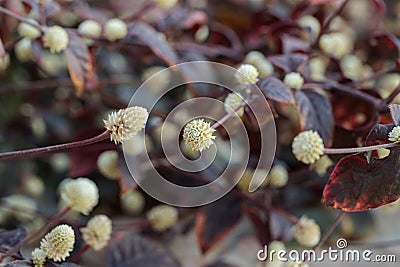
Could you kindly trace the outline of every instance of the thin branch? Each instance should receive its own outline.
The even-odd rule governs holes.
[[[378,145],[361,147],[351,148],[324,148],[324,153],[327,154],[342,154],[355,153],[368,152],[374,150],[376,150],[382,148],[389,148],[393,147],[398,146],[398,143],[390,143],[386,144],[382,144]]]
[[[43,32],[45,29],[45,27],[33,22],[30,20],[25,18],[25,17],[18,15],[18,14],[11,11],[10,10],[0,6],[0,12],[1,12],[10,16],[20,21],[28,24],[37,28]]]
[[[313,249],[313,250],[317,250],[323,246],[323,245],[332,233],[343,219],[346,213],[342,211],[340,213],[331,224],[325,232],[321,238],[319,242]]]

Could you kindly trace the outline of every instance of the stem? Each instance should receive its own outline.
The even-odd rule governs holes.
[[[338,154],[357,153],[366,152],[379,149],[382,148],[389,148],[394,147],[398,145],[397,143],[388,143],[390,144],[385,144],[370,146],[361,147],[353,148],[324,148],[324,153],[327,154]]]
[[[326,231],[321,238],[319,242],[313,249],[313,250],[317,250],[322,247],[322,246],[326,241],[334,230],[335,230],[338,225],[343,219],[346,213],[342,211],[340,213],[335,219]]]
[[[7,252],[7,255],[12,255],[16,253],[26,244],[27,244],[52,227],[56,224],[61,221],[61,220],[71,209],[71,207],[66,207],[66,208],[54,216],[44,225],[38,230],[30,236],[27,237],[18,244],[13,248]]]
[[[88,244],[85,244],[69,261],[69,262],[74,263],[78,261],[81,257],[90,247]]]
[[[384,98],[384,103],[387,104],[388,104],[393,101],[400,92],[400,85],[398,85],[396,89],[385,99]]]
[[[43,32],[45,28],[45,27],[42,26],[27,19],[26,18],[19,15],[18,14],[11,11],[5,8],[0,6],[0,12],[1,12],[10,16],[20,21],[28,24],[33,26],[37,28]]]
[[[213,124],[211,128],[216,129],[220,126],[225,122],[231,118],[239,109],[243,108],[246,104],[246,103],[244,100],[241,105],[234,109],[233,112],[230,112],[228,113],[220,119],[214,124]]]
[[[73,142],[45,147],[29,149],[25,150],[15,151],[0,153],[0,160],[9,159],[21,158],[22,157],[37,156],[41,154],[57,151],[80,147],[96,143],[104,140],[108,138],[109,136],[109,131],[104,131],[104,132],[92,138],[87,139],[80,141]]]

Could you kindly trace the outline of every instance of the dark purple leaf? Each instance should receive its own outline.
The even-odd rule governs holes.
[[[381,144],[388,143],[389,143],[388,136],[389,132],[392,130],[395,125],[391,124],[377,124],[370,132],[367,137],[365,142],[368,146]]]
[[[8,263],[4,265],[1,266],[5,267],[25,267],[29,266],[29,267],[33,266],[32,262],[28,260],[15,260],[17,261],[13,261]]]
[[[268,217],[260,211],[260,209],[253,207],[247,207],[246,212],[246,214],[249,218],[253,225],[253,227],[256,233],[256,235],[259,241],[260,245],[264,245],[269,243],[271,240],[270,224],[269,223]]]
[[[228,194],[222,198],[202,208],[196,217],[195,229],[200,248],[204,254],[215,245],[219,241],[225,238],[233,229],[241,217],[241,198],[231,194]]]
[[[12,248],[18,244],[25,238],[27,234],[26,229],[22,228],[19,228],[14,230],[2,232],[0,234],[0,248],[3,250],[8,250]]]
[[[354,155],[346,157],[339,161],[332,173],[330,179],[324,189],[323,196],[326,205],[349,212],[362,211],[388,204],[397,200],[400,196],[400,163],[400,149],[391,149],[391,154],[387,157],[383,159],[378,159],[374,158],[368,163],[367,158],[361,155]]]
[[[392,104],[388,106],[390,107],[389,108],[391,116],[395,125],[398,126],[400,123],[400,105],[396,104]]]
[[[297,90],[295,93],[296,107],[300,115],[300,124],[301,130],[313,130],[318,132],[321,136],[326,146],[330,145],[332,141],[333,132],[334,128],[334,121],[331,103],[327,97],[312,90]]]
[[[308,56],[304,54],[297,53],[293,53],[293,54],[282,55],[270,56],[268,58],[269,61],[276,66],[282,69],[286,72],[291,72],[298,71],[298,68],[302,66],[308,62]]]
[[[292,93],[290,89],[280,80],[274,77],[266,77],[268,78],[261,79],[257,84],[257,85],[266,97],[272,100],[283,103],[289,103],[294,101]]]
[[[303,51],[304,52],[309,50],[310,48],[310,44],[299,38],[297,38],[287,34],[284,34],[282,37],[282,50],[283,54],[288,54],[296,52]]]

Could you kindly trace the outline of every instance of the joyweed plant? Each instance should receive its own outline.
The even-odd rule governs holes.
[[[246,225],[240,233],[250,235],[262,245],[284,251],[286,247],[321,248],[335,234],[353,239],[361,238],[373,223],[368,210],[384,206],[394,209],[400,196],[400,97],[399,55],[400,51],[400,2],[378,0],[242,0],[204,1],[200,0],[90,1],[60,0],[2,0],[0,4],[0,124],[0,262],[8,266],[102,266],[182,266],[188,261],[194,266],[242,266],[226,259],[232,244],[220,251],[216,245],[230,242],[237,225]],[[230,153],[217,152],[216,163],[205,171],[194,173],[179,170],[166,160],[163,145],[173,139],[186,158],[194,160],[231,140],[224,123],[242,124],[247,135],[249,147],[246,169],[241,173],[238,182],[226,195],[208,204],[192,208],[170,205],[143,191],[130,172],[137,172],[140,180],[152,180],[140,160],[145,154],[159,171],[168,181],[191,187],[210,183],[224,165],[219,162]],[[230,78],[242,89],[233,92],[221,86],[188,84],[164,95],[153,108],[149,108],[146,96],[162,92],[175,72],[182,72],[188,76],[190,70],[176,69],[176,64],[193,61],[219,62],[237,70]],[[170,111],[181,103],[204,96],[219,101],[223,104],[223,116],[211,119],[201,113],[190,116],[180,112],[181,126],[166,121]],[[262,150],[260,132],[264,125],[273,122],[276,127],[276,153],[270,170],[258,169],[256,164]],[[141,101],[129,106],[129,100],[143,82],[148,85]],[[268,107],[273,115],[258,120],[250,107]],[[191,234],[190,253],[172,246]],[[126,167],[124,156],[138,161],[131,170]],[[261,186],[254,192],[249,191],[253,180]],[[262,93],[263,102],[256,96],[256,86]],[[309,266],[306,262],[287,266]],[[213,251],[214,257],[201,257]],[[216,183],[214,191],[225,185]],[[246,266],[256,265],[250,258]]]

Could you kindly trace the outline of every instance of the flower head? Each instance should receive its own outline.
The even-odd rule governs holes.
[[[330,167],[333,163],[333,162],[327,155],[323,155],[314,165],[313,168],[318,174],[318,175],[322,176],[327,173],[326,172],[329,166]],[[379,151],[378,152],[379,154]]]
[[[184,129],[183,138],[185,142],[192,150],[197,151],[201,151],[210,147],[214,142],[215,136],[212,135],[216,130],[211,127],[209,122],[206,122],[202,119],[196,119],[191,121],[186,125]]]
[[[177,4],[178,0],[156,0],[156,3],[160,8],[165,9],[169,9],[173,7]]]
[[[107,21],[104,26],[104,35],[108,40],[113,41],[124,38],[127,34],[128,32],[128,28],[125,22],[120,19],[116,18],[114,18]]]
[[[32,261],[34,265],[34,267],[42,267],[46,260],[47,254],[46,256],[46,252],[39,248],[35,248],[32,252]]]
[[[268,175],[268,177],[269,183],[271,187],[280,188],[286,185],[288,181],[289,176],[288,172],[285,167],[284,167],[280,165],[275,165],[270,171]]]
[[[299,21],[298,20],[300,26],[306,30],[306,33],[304,37],[307,39],[311,39],[312,40],[316,38],[320,32],[321,28],[320,22],[315,17],[308,15],[300,18]]]
[[[354,45],[354,41],[353,40],[348,34],[341,32],[333,32],[335,33],[326,34],[322,35],[320,40],[319,42],[319,46],[322,51],[328,54],[330,54],[337,58],[341,58],[345,55],[350,53],[353,49]]]
[[[318,224],[312,219],[307,218],[309,217],[303,216],[302,216],[299,221],[294,227],[293,225],[294,236],[297,242],[302,245],[308,247],[312,247],[318,244],[319,241],[321,236],[320,228]]]
[[[105,151],[99,155],[98,159],[97,160],[97,166],[101,174],[108,178],[112,180],[117,180],[120,176],[120,170],[118,164],[118,152],[114,151],[115,150],[111,150],[109,151]]]
[[[171,206],[165,205],[161,205],[154,207],[147,213],[147,217],[153,229],[160,232],[164,231],[172,227],[177,223],[178,219],[178,212],[176,208]]]
[[[145,199],[143,195],[140,191],[134,190],[132,190],[122,195],[120,201],[121,206],[124,212],[135,215],[140,213],[143,209],[145,204]]]
[[[304,79],[300,73],[295,72],[291,72],[291,73],[286,74],[284,78],[284,84],[290,88],[295,89],[299,89],[304,83]]]
[[[136,106],[124,109],[120,109],[119,111],[111,113],[105,121],[104,119],[105,128],[111,132],[110,135],[111,141],[115,141],[115,144],[131,138],[135,135],[141,130],[145,127],[149,115],[147,110],[142,107]]]
[[[296,158],[300,161],[306,164],[311,164],[318,160],[324,153],[324,146],[323,141],[319,134],[315,131],[309,130],[310,131],[305,131],[298,134],[293,140],[292,147],[292,151]]]
[[[19,61],[24,62],[32,60],[34,57],[34,52],[31,44],[31,40],[27,38],[23,38],[23,39],[16,43],[14,50],[15,50],[16,57],[17,57]]]
[[[224,101],[225,107],[225,111],[228,113],[232,113],[238,108],[243,104],[243,100],[242,96],[238,93],[237,92],[233,92],[233,93],[228,94]],[[241,108],[236,111],[236,112],[238,116],[242,116],[244,113],[244,107]]]
[[[60,52],[64,50],[67,47],[69,40],[67,32],[61,27],[59,26],[52,26],[47,29],[44,34],[43,40],[44,44],[44,46],[49,48],[52,53]]]
[[[109,240],[111,236],[112,230],[112,222],[107,216],[103,215],[96,215],[88,221],[87,226],[80,229],[83,239],[93,250],[98,251],[104,248]]]
[[[257,69],[257,68],[250,64],[242,64],[237,70],[235,77],[240,84],[242,84],[246,85],[256,83],[259,79],[258,80],[259,73]]]
[[[343,72],[344,76],[350,79],[356,80],[360,79],[363,73],[364,69],[363,63],[359,57],[355,55],[350,54],[343,57],[340,62],[340,66]]]
[[[17,30],[20,36],[31,39],[35,39],[41,36],[41,34],[40,30],[36,27],[30,24],[23,22],[22,22],[18,25]],[[38,25],[37,22],[31,19],[28,20],[33,23]]]
[[[392,142],[400,142],[400,126],[395,126],[392,130],[388,135],[388,140]]]
[[[41,240],[40,247],[46,254],[48,258],[54,260],[55,262],[59,262],[65,260],[70,254],[73,248],[75,241],[75,237],[74,230],[68,225],[64,224],[58,226],[53,229]]]
[[[98,204],[99,194],[97,186],[94,182],[87,178],[79,178],[73,179],[67,182],[60,188],[62,200],[65,201],[66,205],[70,206],[74,210],[80,212],[85,215],[89,214],[94,207]]]
[[[81,22],[77,29],[80,34],[96,38],[100,37],[102,28],[101,29],[101,25],[96,21],[92,20],[86,20],[82,22]],[[92,44],[93,40],[89,38],[85,38],[85,41],[90,44],[91,42]]]

